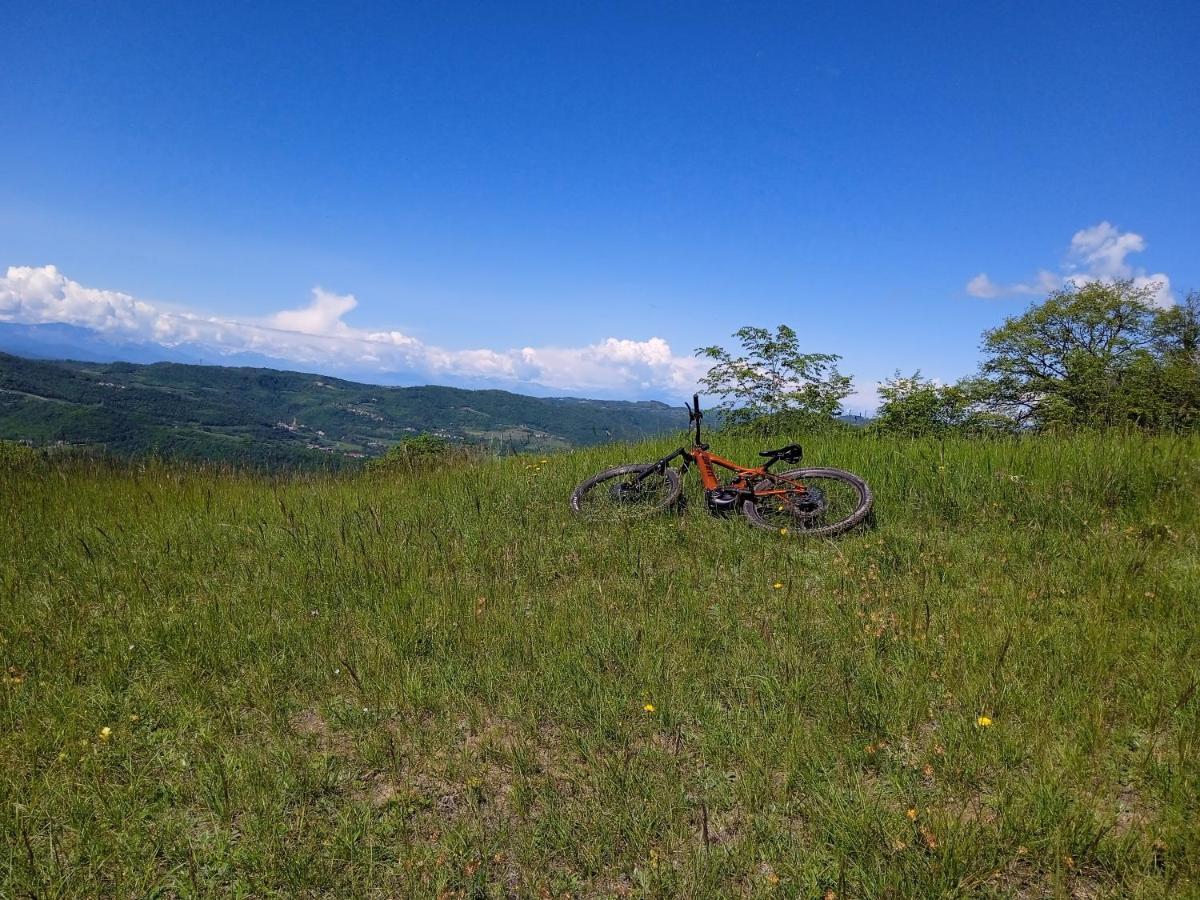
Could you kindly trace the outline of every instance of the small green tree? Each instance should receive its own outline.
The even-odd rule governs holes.
[[[736,355],[717,345],[698,348],[695,354],[715,362],[701,381],[705,392],[723,398],[719,406],[727,426],[762,433],[780,432],[826,425],[841,411],[841,401],[852,392],[851,379],[838,371],[836,364],[840,357],[833,354],[800,352],[797,333],[785,324],[774,330],[749,326],[740,329],[732,335],[740,342],[740,353]]]

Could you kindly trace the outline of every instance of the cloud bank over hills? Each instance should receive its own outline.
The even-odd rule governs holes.
[[[370,331],[356,328],[343,319],[359,305],[356,297],[314,287],[308,304],[260,318],[227,319],[140,299],[123,292],[84,286],[51,266],[11,266],[0,280],[0,323],[28,326],[63,326],[87,331],[103,345],[164,359],[284,363],[393,381],[424,381],[580,393],[602,396],[671,396],[691,392],[707,366],[695,357],[677,355],[660,336],[642,340],[612,337],[581,347],[530,346],[500,350],[442,348],[397,331]]]
[[[569,394],[606,398],[674,399],[692,393],[708,365],[691,355],[679,355],[663,337],[635,338],[611,336],[585,346],[530,346],[503,348],[446,348],[398,331],[361,329],[348,321],[360,303],[355,296],[314,287],[306,304],[256,317],[227,318],[77,282],[53,266],[10,266],[0,280],[0,348],[19,354],[97,361],[166,361],[293,368],[380,383],[495,387],[540,395]],[[980,298],[1040,298],[1055,290],[1099,280],[1129,279],[1139,286],[1154,285],[1156,303],[1167,307],[1176,301],[1168,275],[1136,266],[1130,259],[1147,248],[1144,236],[1104,221],[1074,233],[1058,269],[1040,268],[1032,278],[1004,283],[981,271],[964,285],[967,294]],[[861,411],[873,409],[878,401],[874,383],[859,381],[845,408]]]

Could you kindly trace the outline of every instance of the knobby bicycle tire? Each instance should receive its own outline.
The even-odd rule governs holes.
[[[874,500],[871,489],[863,479],[849,472],[833,468],[802,468],[779,473],[777,477],[802,481],[823,479],[837,481],[853,487],[857,494],[857,503],[852,513],[838,521],[811,528],[805,527],[802,518],[797,518],[787,525],[788,533],[808,537],[828,537],[850,530],[864,521],[870,513]],[[777,531],[781,530],[779,523],[768,521],[753,499],[747,499],[743,505],[743,512],[748,520],[757,527]]]
[[[588,499],[596,489],[607,482],[617,482],[611,486],[615,488],[622,484],[631,484],[634,479],[627,477],[641,474],[653,468],[654,463],[624,465],[608,469],[598,473],[580,483],[572,493],[570,503],[572,510],[579,515],[587,517]],[[678,471],[666,466],[659,475],[665,482],[665,488],[658,497],[649,500],[639,507],[632,503],[625,507],[633,512],[629,515],[611,517],[619,519],[637,518],[656,512],[668,510],[678,505],[682,491],[682,480]],[[627,479],[624,483],[617,480]]]

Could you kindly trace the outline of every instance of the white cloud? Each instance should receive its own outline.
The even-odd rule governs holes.
[[[994,281],[985,273],[978,274],[967,283],[966,290],[972,296],[988,299],[1017,295],[1041,295],[1062,287],[1065,282],[1062,276],[1043,269],[1030,281],[1022,283],[1001,284]]]
[[[581,348],[524,348],[517,354],[519,361],[518,372],[521,378],[548,384],[570,384],[579,389],[603,389],[615,378],[620,383],[643,393],[657,388],[669,392],[691,392],[709,366],[694,357],[677,357],[663,338],[653,337],[645,341],[609,338],[599,343]]]
[[[622,394],[669,394],[692,391],[707,365],[694,357],[676,355],[667,342],[657,336],[643,341],[611,337],[584,347],[526,347],[518,349],[444,349],[397,331],[368,331],[354,328],[342,319],[359,305],[355,297],[314,288],[310,302],[302,308],[280,311],[261,320],[230,320],[167,308],[120,292],[89,288],[67,278],[53,266],[9,268],[0,281],[0,322],[31,324],[63,323],[87,328],[116,338],[171,347],[187,346],[226,356],[248,352],[317,367],[363,371],[415,374],[425,377],[516,386],[528,385],[552,390]]]
[[[1144,251],[1146,244],[1143,236],[1130,232],[1123,233],[1106,220],[1090,228],[1079,230],[1072,238],[1068,254],[1068,269],[1081,268],[1099,277],[1114,278],[1128,278],[1133,270],[1126,260],[1127,255]]]
[[[154,309],[129,295],[118,292],[87,288],[62,276],[54,266],[39,267],[10,267],[5,278],[0,281],[0,320],[40,324],[55,322],[67,322],[107,333],[142,330],[153,322]]]
[[[318,335],[343,334],[350,331],[340,317],[356,308],[358,304],[354,295],[337,295],[316,286],[312,292],[313,296],[308,306],[301,309],[280,311],[270,318],[271,324],[278,329]]]
[[[1168,306],[1174,303],[1169,277],[1163,273],[1149,273],[1143,268],[1133,266],[1128,260],[1129,255],[1143,252],[1147,246],[1144,238],[1135,232],[1122,232],[1109,222],[1105,221],[1074,233],[1059,273],[1042,268],[1032,280],[1004,284],[996,282],[987,273],[980,273],[967,282],[965,290],[971,296],[987,299],[1026,295],[1043,295],[1071,284],[1080,285],[1095,281],[1109,281],[1119,279],[1131,279],[1137,287],[1155,286],[1154,301],[1158,306]]]
[[[967,282],[965,289],[971,296],[988,299],[1000,297],[1005,293],[1004,287],[996,283],[985,273],[979,273]]]

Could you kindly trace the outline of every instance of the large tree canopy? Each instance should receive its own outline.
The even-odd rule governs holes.
[[[970,392],[995,411],[1001,412],[1021,423],[1043,427],[1135,424],[1150,427],[1184,427],[1194,424],[1197,412],[1196,379],[1197,312],[1200,304],[1194,294],[1181,306],[1162,310],[1151,305],[1156,286],[1119,281],[1090,283],[1053,292],[1041,303],[984,333],[982,348],[986,358]]]
[[[982,350],[985,356],[978,375],[944,386],[919,376],[896,376],[880,385],[881,404],[872,429],[913,435],[955,432],[990,432],[1039,428],[1131,426],[1150,429],[1187,429],[1200,427],[1200,293],[1193,292],[1180,304],[1165,308],[1152,305],[1157,286],[1120,281],[1087,283],[1062,289],[983,335]]]

